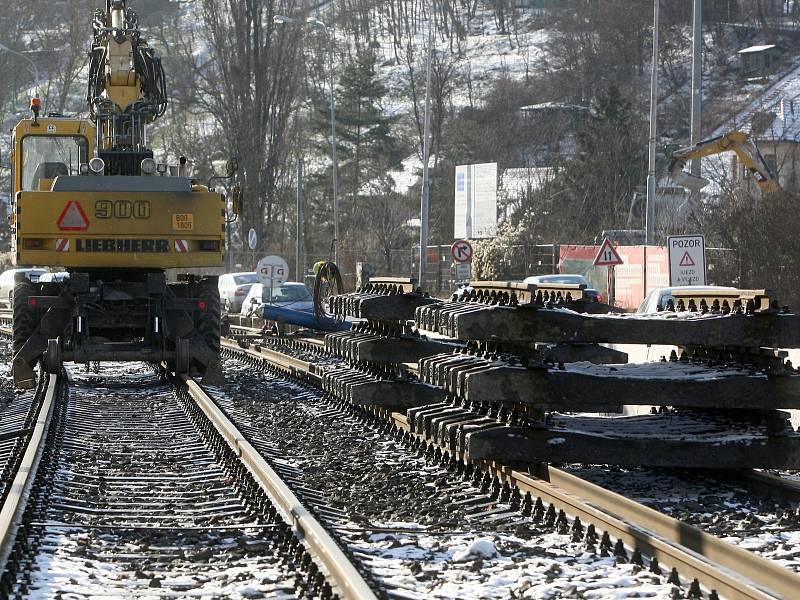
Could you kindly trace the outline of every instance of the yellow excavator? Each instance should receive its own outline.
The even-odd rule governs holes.
[[[156,161],[148,144],[147,125],[164,114],[168,100],[160,58],[141,36],[137,16],[125,0],[107,0],[105,9],[95,10],[87,97],[90,119],[69,118],[53,114],[40,117],[40,100],[32,99],[32,117],[21,120],[12,131],[12,207],[9,217],[12,235],[12,254],[15,265],[61,267],[68,273],[57,281],[38,283],[19,276],[13,291],[13,379],[18,388],[35,384],[34,368],[40,359],[48,372],[59,372],[65,360],[86,363],[103,360],[165,362],[178,372],[202,375],[205,383],[220,382],[220,304],[216,277],[187,274],[189,269],[223,266],[226,213],[225,197],[189,177],[186,157],[180,157],[175,165]],[[182,270],[178,282],[168,284],[165,273],[165,268]],[[234,213],[242,210],[238,186],[234,186]],[[226,177],[234,177],[235,167],[232,161]]]
[[[693,146],[677,150],[671,154],[668,172],[677,184],[692,189],[701,188],[706,182],[684,171],[685,164],[690,160],[718,154],[729,151],[734,152],[743,166],[752,176],[762,192],[773,192],[780,189],[777,179],[768,166],[755,143],[746,132],[733,131],[722,135],[702,141]]]

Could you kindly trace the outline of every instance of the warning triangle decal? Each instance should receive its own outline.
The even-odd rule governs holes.
[[[696,266],[694,261],[687,250],[685,252],[679,263],[679,266],[684,267],[691,267]]]
[[[89,222],[79,203],[73,200],[68,202],[56,222],[59,229],[67,231],[83,231],[88,228]]]

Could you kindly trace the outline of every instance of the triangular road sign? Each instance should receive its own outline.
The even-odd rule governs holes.
[[[59,229],[67,231],[83,231],[88,228],[89,222],[79,203],[74,200],[68,202],[56,222]]]
[[[696,266],[695,262],[690,255],[688,251],[685,252],[679,263],[679,266],[684,267],[691,267]]]
[[[608,238],[605,238],[593,262],[593,266],[611,266],[623,264],[623,261],[613,246]]]

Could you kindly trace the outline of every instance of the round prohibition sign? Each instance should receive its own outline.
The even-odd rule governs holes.
[[[458,240],[451,245],[451,256],[456,263],[467,263],[471,262],[473,251],[471,244],[466,240]]]

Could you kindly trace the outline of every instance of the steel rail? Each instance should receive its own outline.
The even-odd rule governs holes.
[[[682,576],[695,577],[725,598],[734,599],[794,598],[800,590],[800,575],[758,555],[641,504],[559,469],[544,465],[536,476],[500,466],[499,471],[522,490],[536,491],[539,496],[547,495],[569,505],[575,514],[583,512],[587,518],[600,519],[604,528],[616,537],[669,565],[676,567]]]
[[[0,574],[4,572],[10,555],[13,549],[18,530],[21,524],[27,501],[40,462],[44,447],[44,443],[54,409],[56,396],[60,388],[60,376],[50,375],[47,388],[21,462],[18,468],[5,501],[0,509]]]
[[[741,478],[743,485],[751,490],[762,495],[769,496],[776,496],[794,501],[800,501],[800,480],[790,480],[765,472],[753,470],[734,473],[734,476]]]
[[[580,478],[544,464],[537,473],[527,473],[498,464],[472,460],[462,455],[461,460],[475,464],[517,487],[522,493],[527,492],[564,508],[567,513],[604,530],[628,545],[658,559],[659,563],[678,569],[683,578],[698,578],[703,585],[730,600],[764,600],[778,598],[795,598],[800,588],[800,576],[777,564],[705,532]],[[292,374],[305,368],[314,369],[315,365],[273,350],[243,348],[236,344],[224,343],[225,347],[233,351],[264,360],[283,371]],[[378,409],[373,411],[426,443],[435,443],[421,435],[410,432],[405,414]],[[316,369],[315,379],[322,374]],[[778,484],[773,478],[772,485]]]
[[[295,532],[330,575],[333,584],[337,587],[344,598],[364,600],[377,598],[374,592],[328,532],[300,501],[260,454],[227,417],[210,396],[192,379],[183,375],[180,379],[185,383],[188,393],[214,425],[240,459],[245,464],[273,502],[284,520],[291,525]]]

